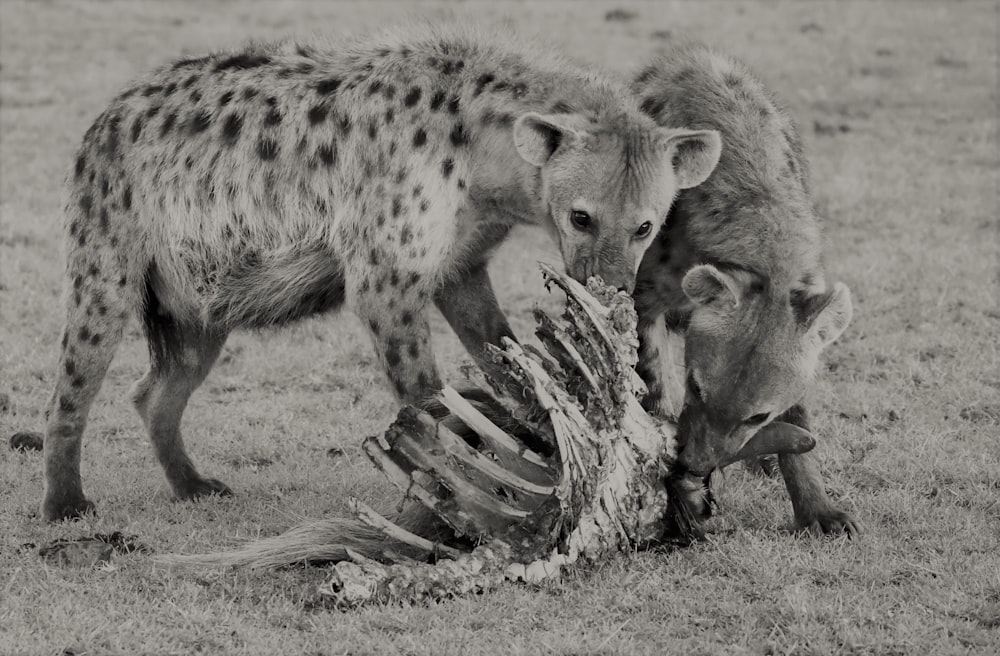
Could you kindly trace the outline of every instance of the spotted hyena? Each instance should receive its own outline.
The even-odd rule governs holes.
[[[636,301],[640,319],[642,372],[651,389],[650,408],[662,409],[667,380],[674,366],[663,345],[667,330],[684,331],[686,394],[680,417],[681,462],[689,471],[704,475],[731,458],[758,430],[783,431],[809,430],[802,397],[809,380],[814,376],[821,350],[838,337],[850,321],[852,306],[849,291],[842,283],[826,286],[821,263],[820,225],[809,196],[807,164],[795,125],[762,84],[742,63],[701,46],[688,46],[666,54],[641,71],[633,85],[643,109],[662,125],[678,124],[719,131],[725,144],[718,166],[704,185],[680,193],[665,227],[642,260],[636,287]],[[847,513],[837,508],[827,495],[813,454],[779,456],[779,462],[799,526],[827,532],[857,533],[858,523]]]
[[[430,346],[426,307],[434,302],[474,357],[511,332],[494,296],[485,265],[515,223],[543,224],[556,235],[567,270],[579,280],[596,273],[615,285],[631,289],[640,258],[663,222],[677,190],[701,183],[717,162],[720,145],[716,132],[662,128],[642,112],[626,87],[548,54],[465,29],[416,29],[329,47],[284,43],[178,60],[127,87],[88,129],[70,175],[68,214],[68,314],[46,435],[44,516],[50,520],[74,516],[94,508],[84,495],[79,470],[81,439],[87,415],[130,315],[139,316],[149,345],[151,368],[133,389],[133,399],[176,497],[229,492],[221,481],[202,477],[185,453],[179,428],[186,401],[210,370],[230,330],[282,324],[347,303],[368,328],[393,390],[402,401],[415,402],[441,387]]]

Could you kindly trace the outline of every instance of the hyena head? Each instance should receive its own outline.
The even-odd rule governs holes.
[[[678,190],[698,185],[708,177],[719,160],[721,145],[718,133],[710,130],[695,131],[657,127],[649,118],[628,116],[597,123],[579,114],[549,114],[526,113],[514,122],[514,142],[520,157],[539,168],[540,201],[547,209],[568,274],[582,282],[596,274],[608,284],[631,292],[641,257],[662,225]]]
[[[821,350],[841,335],[852,317],[852,304],[848,287],[837,282],[830,291],[810,294],[771,290],[750,273],[734,271],[728,273],[710,265],[698,265],[689,270],[682,282],[683,291],[694,305],[685,340],[686,396],[679,420],[680,464],[689,471],[707,475],[715,468],[746,457],[771,453],[808,451],[815,444],[807,431],[774,419],[798,402],[816,371]]]

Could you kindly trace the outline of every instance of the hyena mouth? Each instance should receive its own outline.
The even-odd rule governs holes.
[[[703,539],[705,535],[699,524],[711,517],[716,503],[710,487],[711,471],[707,474],[700,474],[689,471],[678,462],[664,480],[669,498],[668,514],[671,519],[664,533],[664,542],[685,545]]]

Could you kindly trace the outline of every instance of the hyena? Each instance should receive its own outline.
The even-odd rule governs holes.
[[[644,110],[662,125],[677,124],[720,132],[724,146],[717,168],[703,185],[680,193],[665,226],[641,262],[635,294],[640,321],[641,371],[651,390],[647,405],[655,411],[665,405],[666,384],[675,366],[663,347],[667,331],[684,331],[686,392],[679,418],[680,463],[689,472],[707,477],[715,467],[729,463],[747,440],[761,429],[791,433],[809,430],[802,398],[807,382],[815,375],[821,350],[840,335],[851,319],[852,305],[848,288],[839,282],[827,289],[822,270],[820,225],[810,199],[807,164],[796,127],[771,94],[745,65],[704,46],[685,46],[664,55],[639,72],[632,86]],[[779,455],[778,462],[793,504],[796,525],[816,531],[856,534],[859,523],[828,499],[814,454]]]
[[[463,28],[436,30],[417,28],[335,46],[273,44],[177,60],[127,87],[96,120],[85,136],[69,176],[67,290],[67,321],[46,433],[44,517],[54,521],[94,509],[83,491],[79,468],[81,440],[87,415],[131,314],[140,318],[149,346],[151,369],[133,387],[133,400],[176,497],[230,492],[222,482],[201,476],[184,450],[179,423],[189,397],[209,372],[230,330],[282,324],[347,304],[366,325],[395,394],[404,402],[417,402],[442,386],[430,348],[426,306],[434,302],[474,357],[512,333],[496,301],[486,267],[490,256],[515,223],[547,225],[557,238],[565,266],[579,280],[595,274],[618,286],[631,289],[640,258],[665,218],[677,190],[699,184],[713,169],[721,146],[716,132],[662,128],[640,110],[627,87],[559,59]]]

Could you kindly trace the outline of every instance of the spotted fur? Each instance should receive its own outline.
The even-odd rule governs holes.
[[[228,334],[234,329],[283,324],[348,304],[368,328],[393,390],[401,400],[415,403],[441,386],[430,347],[426,305],[435,301],[474,357],[511,332],[497,305],[486,269],[490,254],[517,222],[548,225],[556,235],[568,270],[579,279],[595,273],[623,287],[631,287],[641,255],[652,239],[635,233],[645,221],[659,228],[678,188],[699,183],[719,158],[717,134],[662,128],[643,113],[625,87],[544,52],[464,28],[415,29],[333,45],[282,43],[177,60],[126,87],[87,131],[70,174],[67,225],[69,295],[66,329],[46,436],[46,488],[42,511],[47,519],[69,518],[93,507],[84,495],[79,472],[80,443],[87,414],[130,315],[141,318],[150,347],[151,369],[134,387],[134,400],[173,489],[179,498],[229,490],[222,482],[202,477],[185,453],[178,425],[188,397],[207,375]],[[571,210],[582,205],[595,219],[586,231],[570,225]]]

